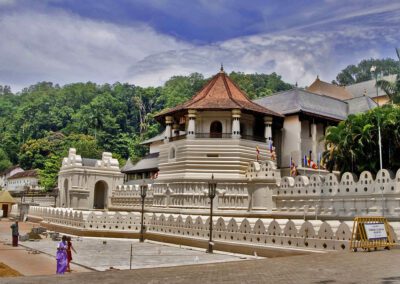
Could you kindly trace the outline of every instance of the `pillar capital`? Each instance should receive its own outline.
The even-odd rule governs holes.
[[[241,110],[239,109],[233,109],[232,112],[232,117],[235,118],[240,118],[241,116]]]
[[[264,120],[265,125],[271,125],[273,120],[274,119],[270,116],[266,116],[265,115]]]
[[[193,109],[189,109],[188,111],[188,115],[189,119],[192,118],[196,118],[197,112],[197,111]]]
[[[165,123],[168,124],[172,124],[173,122],[173,117],[171,116],[165,116]]]

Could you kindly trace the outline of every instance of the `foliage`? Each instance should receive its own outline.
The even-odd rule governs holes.
[[[363,60],[356,65],[349,65],[338,74],[334,83],[344,86],[370,80],[374,77],[370,70],[372,66],[376,66],[376,72],[382,76],[399,73],[399,67],[398,62],[390,58],[385,59],[371,59]]]
[[[12,164],[9,158],[4,150],[0,148],[0,172],[5,170],[11,166]]]
[[[250,97],[248,98],[254,99],[270,95],[275,92],[277,92],[291,89],[292,87],[291,85],[282,81],[280,76],[275,73],[269,74],[245,74],[241,72],[231,72],[229,75],[232,80]]]
[[[381,80],[377,81],[377,86],[383,90],[389,97],[392,102],[398,104],[400,103],[400,74],[397,74],[396,79],[394,82],[392,82],[385,80]]]
[[[400,107],[396,105],[386,105],[383,107],[376,108],[368,112],[349,116],[346,120],[339,123],[338,126],[332,126],[328,128],[325,138],[325,142],[328,150],[323,153],[323,158],[327,164],[327,169],[331,171],[335,169],[342,173],[349,171],[358,174],[365,170],[375,173],[380,169],[378,140],[378,120],[381,128],[381,136],[383,168],[395,171],[400,167],[400,160],[396,158],[400,153]]]

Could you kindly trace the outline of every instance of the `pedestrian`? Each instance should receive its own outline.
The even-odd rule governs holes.
[[[18,245],[19,230],[18,221],[15,222],[15,223],[10,226],[10,227],[12,230],[12,245],[13,247],[17,247]]]
[[[71,260],[72,262],[72,251],[74,251],[74,253],[77,253],[73,246],[71,241],[71,237],[69,235],[67,238],[67,262],[68,260],[67,268],[67,272],[71,272],[70,265]]]
[[[67,268],[68,263],[67,258],[67,238],[65,235],[62,237],[62,241],[58,244],[56,256],[57,264],[57,269],[56,273],[59,274],[64,274]]]

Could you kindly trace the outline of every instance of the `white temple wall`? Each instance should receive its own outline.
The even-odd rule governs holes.
[[[308,221],[284,219],[271,219],[218,217],[213,219],[213,241],[228,244],[233,241],[238,245],[271,246],[281,246],[287,248],[294,247],[309,248],[313,249],[347,251],[351,237],[353,222],[349,221],[342,222],[337,220],[327,221],[312,220]],[[83,211],[60,208],[52,208],[31,206],[27,217],[43,221],[42,225],[52,224],[71,229],[83,230],[91,232],[136,233],[140,232],[140,213],[126,212],[115,212]],[[158,213],[148,214],[144,213],[144,220],[147,233],[195,239],[202,241],[208,241],[209,225],[209,218],[205,216],[194,216],[178,214],[168,214]],[[391,222],[391,233],[396,242],[400,226],[399,222]]]
[[[298,115],[291,115],[293,116],[288,116],[284,119],[282,135],[283,137],[282,142],[282,146],[281,159],[284,165],[286,160],[289,165],[290,157],[291,155],[296,165],[301,165],[301,155],[302,157],[301,148],[301,123]]]
[[[245,180],[244,175],[249,162],[256,160],[256,147],[259,146],[261,152],[260,155],[262,159],[270,158],[271,154],[267,151],[268,147],[266,143],[240,139],[230,139],[197,138],[192,140],[184,139],[160,145],[159,166],[160,171],[158,177],[157,182],[171,181],[176,180],[209,180],[212,173],[219,180],[236,180],[241,181]],[[175,154],[173,159],[171,155],[172,150]]]
[[[361,215],[374,216],[379,215],[383,215],[387,217],[398,218],[400,210],[400,169],[395,176],[387,170],[383,169],[377,173],[375,181],[370,172],[362,172],[359,179],[351,173],[345,173],[340,180],[333,174],[329,174],[325,177],[316,175],[312,175],[310,178],[303,176],[297,176],[296,178],[288,177],[283,178],[280,186],[275,189],[272,197],[275,203],[274,213],[289,213],[300,216],[306,212],[306,215],[346,217],[351,217]]]
[[[210,126],[213,121],[217,121],[221,122],[222,126],[222,133],[231,133],[232,131],[232,116],[230,111],[222,111],[218,112],[212,111],[199,111],[197,112],[196,121],[196,133],[210,133]]]
[[[152,143],[151,142],[149,149],[149,154],[156,153],[158,153],[160,150],[160,145],[164,144],[163,143],[162,141],[157,141]]]
[[[95,161],[95,166],[83,166],[81,156],[76,154],[76,149],[70,148],[68,157],[64,158],[62,166],[60,170],[58,179],[59,197],[58,206],[62,207],[80,209],[92,209],[96,206],[106,208],[111,202],[112,190],[119,184],[123,184],[123,175],[120,171],[118,161],[112,158],[110,153],[104,152],[101,160]],[[100,204],[98,204],[100,198]]]

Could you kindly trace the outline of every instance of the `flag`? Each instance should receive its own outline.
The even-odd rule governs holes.
[[[294,161],[293,162],[291,155],[290,158],[290,176],[297,176],[298,174],[298,172],[295,164]]]
[[[307,166],[313,169],[318,169],[318,165],[312,160],[312,152],[310,149],[309,154],[309,156],[307,158]]]
[[[258,144],[256,147],[256,151],[257,155],[256,156],[256,160],[259,161],[259,156],[260,152]]]
[[[319,170],[320,166],[321,168],[321,157],[322,155],[320,151],[318,154],[317,165]]]
[[[269,142],[269,149],[271,156],[271,160],[276,160],[275,146],[274,148],[273,146],[273,142],[271,139]]]

